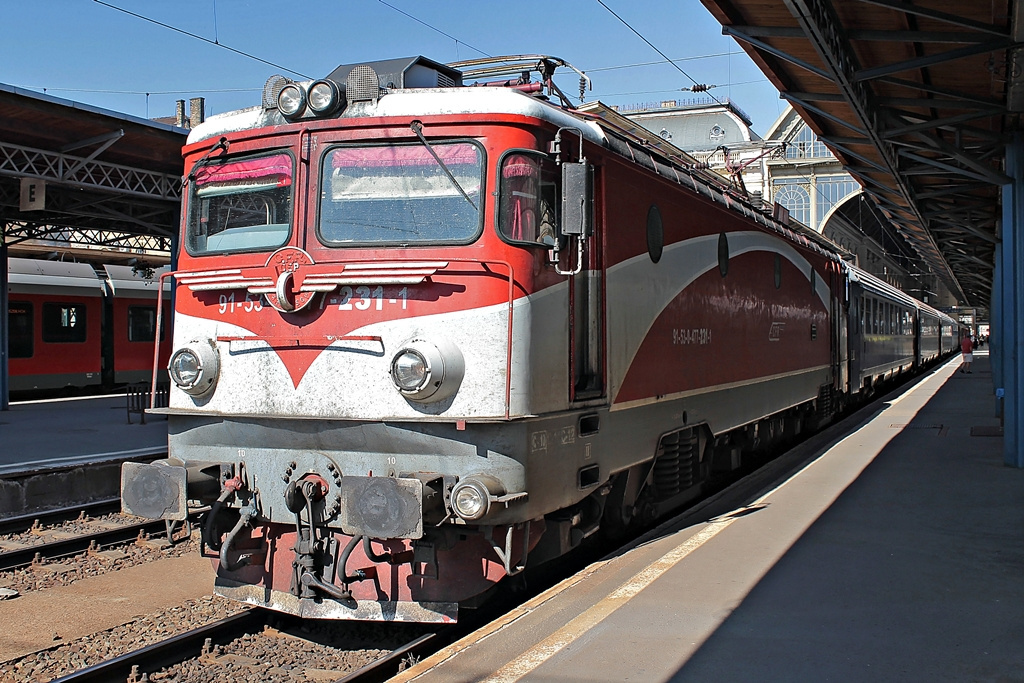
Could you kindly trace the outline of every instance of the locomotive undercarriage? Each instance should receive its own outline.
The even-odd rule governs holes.
[[[816,400],[805,401],[781,412],[713,435],[704,411],[720,402],[736,415],[746,390],[732,390],[717,398],[707,394],[611,412],[601,408],[522,420],[485,423],[391,423],[169,414],[169,444],[173,459],[161,464],[125,466],[122,487],[126,510],[151,517],[184,518],[189,509],[210,505],[203,525],[205,550],[218,568],[216,592],[232,599],[316,618],[447,621],[507,576],[565,554],[601,529],[613,537],[699,496],[705,482],[717,472],[736,470],[748,456],[795,434],[816,420]],[[453,496],[458,484],[477,480],[488,494],[488,511],[477,520],[465,519],[454,512]]]

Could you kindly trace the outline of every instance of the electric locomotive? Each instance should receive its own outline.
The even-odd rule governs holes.
[[[657,136],[638,136],[627,121],[599,103],[573,108],[551,79],[560,59],[532,56],[448,66],[421,57],[343,66],[313,83],[270,78],[261,106],[213,117],[191,131],[185,150],[184,206],[176,272],[170,396],[168,461],[123,466],[124,510],[147,517],[183,520],[191,509],[209,505],[203,524],[203,550],[216,565],[218,595],[312,618],[451,621],[505,577],[568,552],[598,530],[614,533],[698,494],[709,474],[738,467],[744,454],[826,420],[850,387],[846,353],[845,269],[834,251],[772,219]],[[503,69],[516,77],[475,85]]]

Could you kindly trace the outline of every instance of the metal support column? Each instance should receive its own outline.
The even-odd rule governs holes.
[[[0,222],[0,411],[5,411],[9,409],[9,332],[8,271],[8,250],[6,242],[6,225]]]
[[[1024,468],[1024,366],[1024,252],[1024,138],[1018,133],[1007,148],[1006,170],[1013,182],[1003,186],[1003,214],[1001,228],[1001,240],[999,276],[993,286],[999,288],[999,345],[996,351],[1000,356],[1001,377],[995,380],[1004,390],[1004,463],[1009,466]]]

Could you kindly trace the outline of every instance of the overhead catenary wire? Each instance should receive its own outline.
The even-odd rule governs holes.
[[[305,79],[311,79],[311,77],[303,73],[264,59],[254,55],[207,38],[159,21],[100,0],[92,0],[96,3],[142,20],[179,33],[227,50],[248,58],[301,77]]]
[[[668,56],[612,9],[602,0],[595,0],[632,32],[687,78],[695,85],[701,85],[699,82],[672,60]],[[725,106],[721,101],[709,93],[709,96],[720,105]]]
[[[456,43],[456,47],[461,44],[487,57],[494,57],[494,56],[449,34],[442,30],[415,16],[383,0],[377,0],[382,4],[391,9],[444,36],[448,38]]]

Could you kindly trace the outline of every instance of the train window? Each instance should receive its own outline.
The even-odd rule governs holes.
[[[526,151],[516,151],[506,155],[501,162],[499,197],[498,228],[501,236],[510,241],[531,243],[550,247],[555,245],[558,219],[560,174],[557,165],[543,155]]]
[[[724,233],[720,233],[718,245],[718,260],[720,273],[723,278],[727,275],[729,267],[729,248],[727,235]]]
[[[647,222],[646,229],[648,253],[653,263],[658,263],[663,253],[664,242],[663,223],[660,211],[656,205],[652,204],[649,208],[647,216]]]
[[[426,243],[471,243],[479,234],[482,226],[483,150],[474,141],[439,142],[423,143],[334,147],[323,157],[318,231],[321,241],[333,246]]]
[[[34,341],[33,332],[33,306],[30,302],[10,301],[8,307],[8,321],[9,337],[8,341],[10,358],[32,358]]]
[[[200,165],[192,171],[186,246],[190,253],[197,254],[265,250],[283,245],[291,233],[293,161],[289,154],[279,153],[268,156],[226,159],[215,158]]]
[[[86,305],[79,303],[44,303],[42,309],[42,338],[45,343],[77,343],[86,341],[87,334],[86,319]]]
[[[129,306],[127,313],[128,319],[128,339],[132,342],[155,342],[156,316],[156,306]],[[166,326],[161,327],[161,342],[166,338]]]

